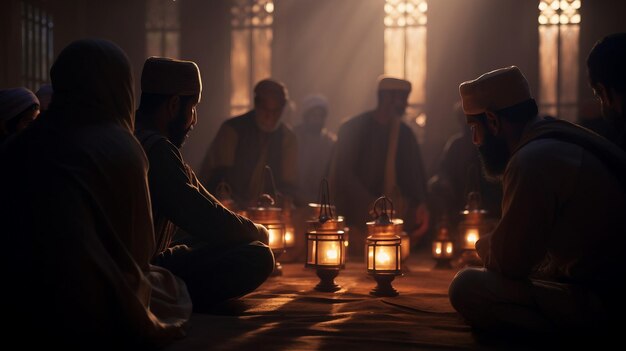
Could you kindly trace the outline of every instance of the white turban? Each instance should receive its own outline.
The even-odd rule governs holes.
[[[39,106],[40,104],[38,99],[33,92],[26,88],[21,87],[17,88],[0,90],[0,121],[7,121],[19,115],[33,105]]]

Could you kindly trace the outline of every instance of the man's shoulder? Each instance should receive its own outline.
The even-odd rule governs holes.
[[[226,125],[234,128],[240,126],[244,125],[252,121],[252,117],[254,113],[254,110],[251,110],[247,112],[246,113],[229,118],[223,122],[223,125]]]
[[[172,153],[181,159],[180,152],[177,147],[170,142],[167,138],[156,131],[143,129],[145,130],[139,130],[135,132],[135,135],[141,144],[148,158],[151,158],[160,154],[170,154]]]
[[[582,147],[577,145],[556,139],[547,138],[534,140],[525,145],[516,152],[511,158],[509,164],[514,165],[519,169],[524,169],[530,171],[534,170],[543,172],[549,169],[561,169],[565,170],[577,166],[584,151]]]
[[[342,123],[339,129],[339,135],[343,134],[349,131],[353,131],[359,129],[372,119],[373,111],[367,111],[352,117],[348,119]]]

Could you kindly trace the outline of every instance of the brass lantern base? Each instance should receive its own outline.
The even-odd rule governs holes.
[[[342,288],[334,282],[334,278],[338,276],[339,271],[336,269],[316,269],[317,276],[320,278],[320,282],[314,287],[315,290],[323,292],[333,292],[337,291]]]
[[[373,274],[374,278],[377,282],[377,286],[373,288],[370,292],[371,295],[382,297],[392,297],[397,296],[400,294],[392,287],[391,283],[395,278],[395,276],[387,274],[383,275],[379,274]]]

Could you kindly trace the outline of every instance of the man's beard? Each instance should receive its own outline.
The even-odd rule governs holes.
[[[486,133],[482,144],[478,148],[484,175],[490,181],[497,182],[501,181],[504,172],[508,163],[510,156],[507,144],[504,139],[499,138],[489,133]]]
[[[178,117],[171,121],[168,126],[169,136],[170,142],[178,148],[182,147],[189,133],[192,128],[186,126],[187,119],[183,111],[179,111]]]

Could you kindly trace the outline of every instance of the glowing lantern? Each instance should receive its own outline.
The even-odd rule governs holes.
[[[476,192],[469,192],[465,210],[460,213],[465,217],[459,224],[458,229],[459,237],[460,241],[459,246],[463,251],[461,255],[461,262],[466,265],[482,265],[482,262],[476,251],[476,242],[484,235],[490,232],[494,227],[493,221],[486,218],[487,211],[481,208],[481,200],[480,193]]]
[[[285,224],[285,248],[293,248],[296,243],[296,239],[295,230],[291,214],[292,208],[291,202],[286,202],[283,207],[283,214],[284,216],[283,220]]]
[[[391,283],[397,275],[401,275],[401,238],[395,234],[394,224],[391,218],[393,211],[393,203],[387,198],[383,196],[376,200],[374,204],[374,211],[377,218],[372,222],[367,223],[369,236],[366,239],[365,249],[366,249],[367,271],[376,280],[377,286],[369,293],[376,296],[397,296],[398,292],[392,287]],[[379,204],[382,208],[380,213],[378,213],[378,208]]]
[[[432,255],[437,263],[436,268],[451,268],[450,262],[454,255],[454,245],[449,232],[449,224],[447,218],[444,216],[440,221],[438,226],[436,238],[432,241]]]
[[[320,281],[316,286],[315,290],[326,292],[333,292],[339,290],[340,286],[334,283],[334,279],[345,265],[344,226],[343,221],[334,220],[333,216],[332,209],[329,203],[328,188],[328,183],[325,178],[321,184],[321,204],[318,219],[317,221],[309,221],[309,229],[306,234],[307,246],[307,255],[305,267],[315,269]]]
[[[272,275],[282,275],[282,267],[278,259],[285,250],[285,235],[286,229],[283,220],[283,210],[279,207],[275,206],[274,198],[268,194],[264,193],[259,196],[256,207],[250,207],[247,211],[247,215],[252,221],[265,226],[269,233],[269,245],[275,257],[275,267]],[[273,185],[273,178],[270,167],[266,166],[266,168]]]
[[[310,218],[309,225],[316,222],[318,217],[318,213],[320,212],[321,204],[317,203],[308,203],[308,206],[310,214],[307,216]],[[344,245],[346,248],[349,246],[349,228],[344,224],[345,222],[344,216],[338,215],[335,217],[335,221],[342,223],[343,227],[344,235]],[[330,209],[332,213],[337,213],[334,205],[330,205]],[[346,251],[344,254],[347,255],[347,248]]]

